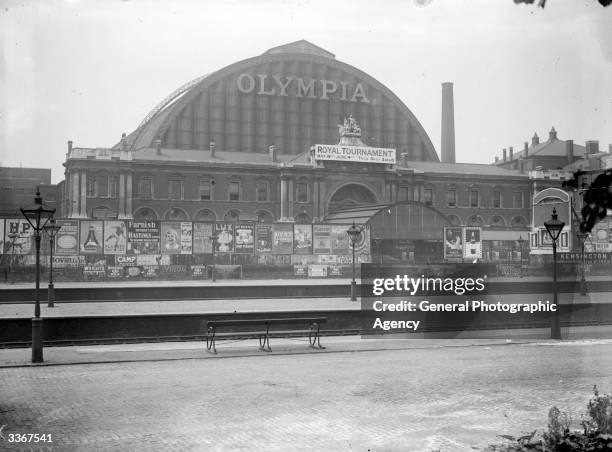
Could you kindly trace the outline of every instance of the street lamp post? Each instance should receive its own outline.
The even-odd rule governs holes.
[[[556,208],[553,208],[552,219],[543,223],[552,241],[553,257],[553,279],[554,289],[553,302],[555,306],[555,310],[553,314],[551,326],[551,339],[561,339],[559,314],[560,308],[558,302],[557,266],[557,255],[556,257],[557,249],[557,240],[565,224],[557,218]]]
[[[44,230],[49,237],[50,241],[50,262],[49,273],[48,296],[48,307],[53,308],[55,299],[54,295],[53,272],[53,253],[54,249],[55,237],[57,232],[62,228],[56,224],[55,218],[51,218],[48,225],[44,226]]]
[[[212,244],[212,262],[213,262],[211,270],[211,281],[214,282],[216,281],[215,260],[215,256],[216,248],[219,236],[219,232],[215,229],[214,230],[215,226],[213,223],[213,231],[211,236]]]
[[[43,362],[43,355],[42,330],[43,322],[40,316],[40,296],[39,292],[40,280],[40,253],[41,231],[55,212],[55,208],[45,208],[39,190],[37,190],[34,206],[26,209],[20,208],[21,213],[26,219],[34,231],[35,244],[36,250],[36,268],[35,291],[35,312],[32,321],[32,363]]]
[[[578,232],[577,236],[581,243],[581,269],[580,292],[581,295],[587,295],[587,287],[585,277],[584,251],[585,247],[585,242],[588,236],[588,233],[582,233]]]
[[[520,278],[523,278],[523,250],[525,239],[522,238],[522,235],[519,235],[519,239],[518,239],[520,250]]]
[[[347,233],[351,242],[352,250],[352,269],[351,292],[351,301],[356,301],[356,291],[355,268],[355,245],[361,234],[362,230],[356,226],[354,222],[353,222],[351,227],[347,231]]]

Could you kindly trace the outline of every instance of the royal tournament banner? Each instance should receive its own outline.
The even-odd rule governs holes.
[[[218,235],[218,238],[215,252],[222,253],[234,253],[234,223],[216,223],[215,227]]]
[[[193,254],[212,254],[212,239],[213,223],[199,223],[195,222],[197,223],[193,223]]]
[[[243,223],[237,223],[235,226],[235,234],[236,254],[253,254],[254,250],[254,228],[253,224]]]
[[[294,253],[302,255],[307,254],[312,254],[312,224],[294,224],[294,239],[293,243],[294,249]]]
[[[192,222],[180,222],[181,237],[181,254],[192,254]]]
[[[289,255],[293,253],[293,224],[289,223],[277,223],[273,225],[273,252],[276,254],[289,254]]]
[[[118,220],[108,220],[104,222],[104,254],[126,254],[127,246],[127,238],[125,222]]]
[[[313,254],[331,254],[331,225],[319,225],[315,224],[313,227]]]
[[[465,227],[464,230],[464,259],[482,259],[482,250],[481,233],[481,229],[477,227]]]
[[[462,236],[463,236],[461,227],[444,227],[444,259],[457,260],[461,260],[463,257],[463,241]]]
[[[54,253],[61,256],[66,255],[74,255],[78,254],[78,250],[79,224],[78,220],[57,220],[56,225],[60,228],[57,233],[55,239],[55,248]]]
[[[336,255],[349,254],[350,244],[349,237],[347,231],[350,226],[344,225],[331,225],[331,253]]]
[[[144,220],[141,221],[128,221],[127,230],[127,235],[128,239],[127,248],[128,254],[160,254],[160,221]]]
[[[7,219],[5,225],[5,235],[8,246],[11,249],[9,254],[20,255],[33,254],[35,251],[33,241],[34,232],[33,229],[26,219]],[[9,236],[13,234],[17,234],[12,238]]]
[[[92,221],[80,220],[80,254],[103,254],[103,221]]]
[[[260,254],[271,253],[272,251],[272,224],[262,224],[258,223],[260,224],[256,224],[255,234],[256,248],[256,252]]]

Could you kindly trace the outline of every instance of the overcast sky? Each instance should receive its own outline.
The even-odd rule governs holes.
[[[0,42],[2,50],[0,65],[0,165],[52,168],[52,182],[62,181],[67,139],[79,147],[110,147],[119,140],[122,132],[131,132],[157,103],[185,82],[238,61],[260,54],[270,48],[303,38],[335,54],[337,59],[363,70],[395,92],[420,121],[440,154],[441,82],[454,82],[457,162],[491,163],[504,147],[520,148],[536,132],[544,141],[553,125],[560,139],[573,139],[578,145],[589,139],[599,140],[602,151],[612,142],[612,7],[602,8],[596,0],[548,0],[545,8],[516,4],[511,0],[431,0],[427,6],[415,6],[426,0],[229,0],[173,1],[131,0],[0,1]]]

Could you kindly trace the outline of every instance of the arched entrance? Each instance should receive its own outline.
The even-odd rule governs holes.
[[[363,185],[355,183],[349,183],[337,189],[328,202],[328,213],[333,213],[342,210],[363,206],[374,205],[378,203],[377,197],[371,189]]]

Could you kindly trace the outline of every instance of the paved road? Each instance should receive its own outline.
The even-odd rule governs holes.
[[[13,368],[0,369],[0,425],[5,424],[4,437],[11,433],[52,433],[53,450],[214,450],[277,451],[296,450],[405,451],[466,451],[501,440],[496,434],[519,434],[546,426],[547,411],[553,404],[572,413],[573,421],[578,422],[595,383],[603,392],[612,393],[612,340],[588,341],[373,351],[250,356],[193,360]],[[5,441],[0,447],[12,446]]]
[[[56,302],[54,308],[48,308],[45,300],[41,302],[41,317],[85,316],[90,315],[156,314],[169,313],[188,313],[261,312],[315,310],[334,310],[338,309],[357,310],[361,309],[361,301],[351,302],[349,298],[336,297],[332,298],[284,298],[262,299],[194,300],[135,301],[125,302]],[[541,294],[519,294],[489,295],[479,298],[489,302],[516,303],[537,303],[537,301],[550,299],[550,293]],[[612,299],[611,294],[607,292],[597,292],[582,296],[572,293],[560,293],[560,303],[567,305],[578,303],[610,303]],[[12,304],[0,303],[0,318],[21,317],[33,317],[34,302]],[[420,301],[423,297],[401,297],[401,299],[413,299]],[[453,303],[462,297],[450,297]]]

